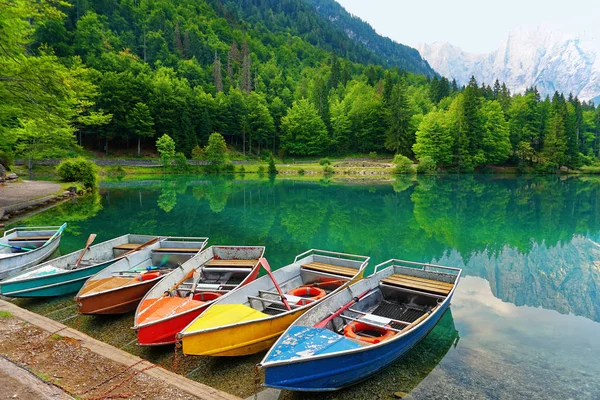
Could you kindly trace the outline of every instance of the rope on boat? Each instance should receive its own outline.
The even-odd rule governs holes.
[[[254,375],[254,400],[258,400],[258,393],[260,388],[261,380],[259,368],[258,364],[256,364],[253,369]]]
[[[180,339],[176,339],[175,345],[174,348],[173,370],[176,373],[178,373],[179,361],[180,353],[179,355],[179,350],[182,346]]]

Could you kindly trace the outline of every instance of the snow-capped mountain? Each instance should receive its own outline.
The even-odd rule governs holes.
[[[600,99],[600,53],[592,40],[583,36],[568,35],[544,28],[538,27],[534,29],[522,28],[514,30],[495,52],[488,54],[478,54],[468,53],[448,43],[421,44],[418,48],[420,53],[438,73],[451,79],[456,79],[459,84],[466,84],[472,75],[481,83],[492,85],[496,79],[505,83],[513,93],[523,93],[528,87],[536,86],[543,95],[551,95],[557,90],[566,94],[572,93],[582,100]]]

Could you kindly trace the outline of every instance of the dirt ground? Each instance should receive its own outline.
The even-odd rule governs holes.
[[[20,203],[39,198],[56,193],[61,189],[61,185],[52,182],[34,181],[21,181],[13,183],[0,184],[0,208]]]
[[[42,380],[30,372],[17,366],[6,359],[0,357],[0,385],[1,389],[0,399],[6,399],[37,400],[41,399],[46,400],[68,400],[73,398],[56,387]]]
[[[37,377],[58,387],[71,396],[83,399],[112,399],[116,398],[139,399],[163,399],[168,400],[198,398],[168,385],[164,382],[102,357],[81,346],[77,340],[60,336],[60,332],[50,334],[38,328],[14,318],[9,318],[0,318],[0,355],[34,373]],[[16,384],[10,380],[0,378],[0,387]],[[42,397],[26,397],[30,394],[24,393],[13,398],[44,398]],[[6,398],[1,394],[0,398]]]

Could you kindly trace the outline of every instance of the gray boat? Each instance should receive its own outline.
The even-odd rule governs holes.
[[[59,246],[61,236],[67,224],[65,222],[62,226],[40,227],[18,227],[7,230],[0,239],[0,280],[33,266],[48,258]]]

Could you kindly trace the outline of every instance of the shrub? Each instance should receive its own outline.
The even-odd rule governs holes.
[[[303,176],[305,174],[305,170],[303,168],[299,168],[297,172],[298,172],[299,175]]]
[[[323,167],[323,171],[324,175],[332,175],[336,172],[334,170],[331,166],[327,165]]]
[[[259,165],[257,171],[257,172],[259,175],[264,174],[265,170],[264,166],[263,165]]]
[[[61,162],[56,169],[57,173],[63,181],[70,182],[80,182],[87,188],[93,189],[97,187],[98,179],[98,167],[92,162],[82,157],[78,157],[76,158],[68,159]]]
[[[372,159],[376,159],[377,157],[377,153],[375,152],[370,152],[368,155],[369,158]]]
[[[331,163],[329,159],[327,158],[322,158],[319,163],[322,166],[331,165]]]
[[[276,168],[275,162],[273,157],[272,156],[269,158],[268,165],[268,173],[271,175],[277,174],[278,172]]]
[[[227,150],[226,143],[222,135],[218,133],[214,133],[209,136],[208,144],[204,150],[206,158],[209,162],[209,170],[216,172],[220,171],[227,162]]]
[[[224,173],[234,173],[235,171],[235,166],[233,163],[229,162],[225,164],[222,169]]]
[[[273,158],[273,155],[271,151],[269,150],[262,150],[260,154],[260,158],[264,161],[268,162],[269,160]]]
[[[244,175],[246,171],[244,166],[243,165],[239,165],[241,166],[239,167],[238,172],[242,175]]]
[[[189,171],[190,167],[185,156],[182,152],[177,152],[174,157],[175,167],[176,171],[180,173],[185,173]]]
[[[196,145],[192,151],[192,159],[196,160],[200,160],[204,158],[205,156],[204,150],[198,145]]]
[[[407,174],[415,172],[412,166],[412,162],[408,157],[398,154],[394,157],[393,163],[397,165],[396,166],[394,170],[394,173],[399,174]]]
[[[419,159],[419,163],[417,166],[417,173],[422,174],[435,173],[437,169],[436,163],[435,162],[432,157],[428,156],[424,156]]]
[[[165,134],[159,138],[156,143],[156,146],[163,164],[163,170],[164,170],[171,165],[171,161],[175,155],[175,143],[169,135]]]
[[[107,173],[107,175],[112,176],[122,176],[126,175],[126,172],[124,168],[120,165],[115,165],[117,166],[112,166],[108,168]]]

